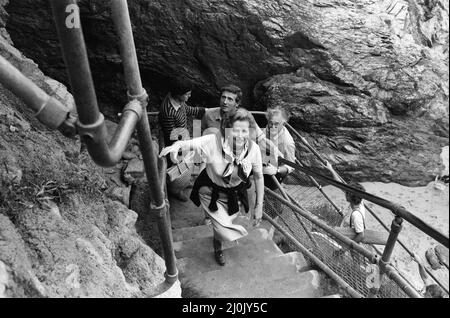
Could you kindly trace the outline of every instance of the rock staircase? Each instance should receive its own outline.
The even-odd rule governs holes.
[[[249,219],[241,216],[234,221],[247,228],[249,235],[237,241],[224,243],[225,266],[218,265],[214,258],[212,239],[212,225],[206,225],[178,228],[173,231],[174,247],[180,273],[179,277],[185,297],[228,298],[310,298],[323,296],[320,286],[321,275],[317,271],[310,268],[301,253],[293,252],[284,254],[272,240],[273,230],[267,222],[257,228],[253,228]],[[185,294],[188,289],[189,295]]]

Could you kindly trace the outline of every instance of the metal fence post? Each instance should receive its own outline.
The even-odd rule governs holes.
[[[401,217],[396,216],[392,222],[391,226],[391,230],[381,259],[379,263],[379,275],[378,284],[369,291],[368,298],[375,298],[380,290],[383,277],[386,271],[387,264],[389,266],[390,259],[394,249],[399,234],[402,228],[402,224],[403,220]]]
[[[171,284],[178,280],[178,270],[176,264],[176,259],[173,247],[171,228],[168,218],[168,206],[166,202],[163,187],[159,177],[157,152],[153,142],[148,117],[145,113],[140,120],[137,125],[138,138],[142,155],[143,155],[145,169],[150,191],[151,202],[150,207],[151,213],[156,213],[158,217],[157,222],[164,254],[164,258],[166,266],[166,281]],[[127,85],[129,98],[148,98],[142,86],[137,57],[131,24],[127,1],[125,0],[116,0],[111,2],[112,14],[114,25],[119,37],[119,44],[121,55],[123,59],[125,77]],[[147,105],[147,99],[144,104]]]

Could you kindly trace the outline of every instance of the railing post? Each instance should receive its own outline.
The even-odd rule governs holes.
[[[150,191],[151,202],[150,207],[151,213],[156,213],[158,217],[157,220],[164,256],[166,267],[166,271],[165,275],[167,283],[172,284],[178,280],[178,271],[176,265],[176,260],[173,246],[171,228],[168,219],[168,205],[166,202],[162,184],[160,182],[160,175],[157,164],[158,160],[151,134],[148,116],[143,115],[137,125],[138,136],[141,152],[143,156],[145,169]],[[143,103],[147,106],[147,95],[143,89],[140,75],[128,7],[126,0],[116,0],[111,2],[112,10],[112,15],[116,30],[119,36],[119,45],[124,66],[125,77],[128,89],[128,94],[130,99],[146,99]]]
[[[368,298],[375,298],[379,292],[384,274],[386,273],[386,269],[390,262],[391,257],[399,234],[402,228],[402,224],[403,220],[401,217],[396,216],[392,222],[391,229],[383,254],[379,263],[379,273],[378,284],[370,290],[369,295],[368,293]]]

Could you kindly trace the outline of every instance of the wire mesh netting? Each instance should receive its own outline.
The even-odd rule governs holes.
[[[264,206],[265,212],[300,242],[306,248],[328,266],[346,282],[362,295],[367,296],[371,287],[376,283],[378,266],[374,264],[366,257],[342,244],[329,233],[298,213],[271,193],[267,192]],[[331,205],[326,203],[320,196],[320,192],[317,189],[317,193],[308,193],[316,199],[306,201],[309,205],[307,210],[313,217],[330,226],[334,226],[339,223],[342,218],[334,209]],[[395,282],[385,276],[378,297],[393,298],[406,298],[408,296]],[[292,251],[298,249],[290,242],[286,242]],[[364,245],[369,251],[373,253],[372,248],[368,245]],[[297,189],[298,193],[304,194],[307,193],[305,188],[303,192]]]
[[[295,201],[299,202],[301,206],[312,212],[328,224],[332,226],[338,225],[342,218],[339,213],[335,213],[338,209],[334,203],[322,198],[326,203],[321,202],[321,200],[315,200],[319,192],[318,188],[313,200],[309,200],[309,194],[303,189],[318,186],[317,182],[311,182],[312,178],[301,172],[295,171],[287,179],[286,186],[291,194],[295,196]],[[309,167],[323,167],[322,161],[325,159],[321,157],[314,148],[316,144],[315,140],[308,137],[302,137],[289,125],[288,129],[291,133],[296,145],[296,157],[300,160],[299,164]],[[427,271],[428,275],[432,278],[434,282],[444,289],[445,293],[448,295],[448,281],[439,281],[439,278],[428,270]],[[412,252],[411,247],[400,244],[402,249],[394,251],[393,257],[403,257],[400,255],[408,255],[412,256]],[[387,283],[380,292],[381,295],[387,295],[386,288],[395,289],[399,287],[395,284]],[[368,210],[374,217],[378,223],[382,227],[386,228],[389,224],[382,224],[375,216],[372,211]],[[410,281],[408,286],[420,292]],[[404,280],[408,280],[402,272],[397,270]],[[378,247],[376,252],[381,255]],[[423,237],[428,237],[425,233]],[[388,228],[386,233],[390,232]]]

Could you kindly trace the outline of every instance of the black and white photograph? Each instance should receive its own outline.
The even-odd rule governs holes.
[[[449,298],[449,2],[445,0],[0,0],[0,298],[88,298],[153,299],[151,306],[164,303],[166,313],[217,315],[275,314],[283,298],[287,309],[301,298],[340,303],[355,298]]]

